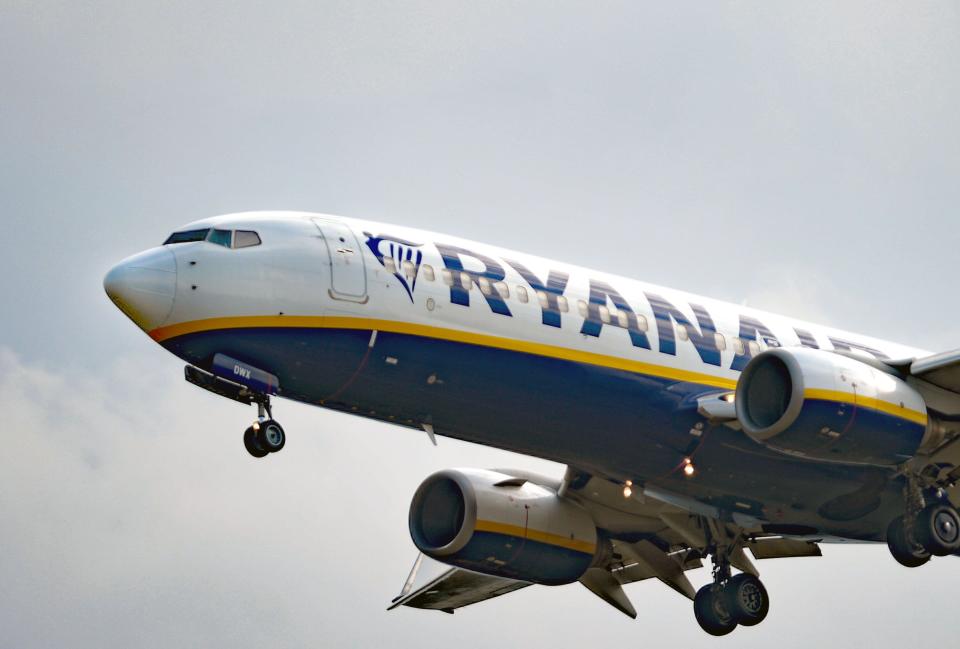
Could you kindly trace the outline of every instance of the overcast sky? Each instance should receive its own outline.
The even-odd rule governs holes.
[[[255,413],[185,384],[180,363],[139,332],[103,295],[102,276],[115,260],[159,243],[179,224],[215,214],[256,209],[303,209],[379,220],[451,233],[936,350],[960,347],[960,304],[953,286],[960,233],[960,7],[954,2],[657,2],[187,2],[0,0],[0,213],[3,225],[0,404],[7,420],[0,462],[0,647],[403,646],[412,647],[722,645],[805,647],[839,638],[852,646],[952,645],[959,560],[942,559],[913,572],[896,565],[883,547],[825,547],[825,558],[761,562],[773,605],[766,623],[717,640],[698,629],[689,602],[654,581],[626,587],[640,614],[632,622],[577,585],[533,588],[449,615],[411,610],[385,612],[416,555],[405,525],[409,498],[430,471],[453,466],[518,466],[560,476],[563,467],[444,439],[435,450],[423,435],[284,402],[276,408],[290,438],[284,453],[256,462],[242,449],[241,434]]]

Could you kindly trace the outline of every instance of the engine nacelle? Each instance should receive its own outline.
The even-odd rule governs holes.
[[[472,469],[453,469],[436,472],[422,483],[414,495],[409,514],[409,527],[413,541],[421,552],[444,563],[486,574],[548,585],[564,584],[575,581],[592,565],[598,549],[597,530],[591,516],[577,504],[561,498],[551,489],[495,471]]]
[[[736,391],[736,413],[743,430],[756,441],[778,451],[814,459],[861,464],[896,465],[925,450],[929,450],[941,441],[944,433],[940,424],[929,418],[924,400],[916,390],[901,379],[854,358],[826,351],[807,348],[777,348],[763,352],[750,361],[741,374]]]

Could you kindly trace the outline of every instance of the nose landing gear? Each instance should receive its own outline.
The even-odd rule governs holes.
[[[285,431],[273,418],[269,395],[277,393],[278,379],[274,376],[228,357],[221,357],[226,360],[215,361],[215,365],[226,363],[230,368],[235,368],[234,373],[242,380],[247,376],[256,376],[258,380],[247,385],[224,379],[211,373],[189,365],[185,367],[185,379],[189,382],[213,393],[244,404],[256,404],[258,408],[258,418],[243,434],[243,444],[252,457],[261,458],[281,450],[285,444]],[[217,358],[223,356],[218,353]]]
[[[249,454],[256,458],[262,458],[269,454],[281,451],[285,444],[285,432],[278,422],[273,419],[268,397],[262,401],[258,401],[258,420],[245,430],[243,437],[244,445]]]

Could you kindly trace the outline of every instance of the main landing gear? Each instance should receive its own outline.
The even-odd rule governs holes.
[[[888,526],[886,538],[888,547],[895,560],[907,567],[914,568],[925,564],[934,556],[944,556],[960,552],[960,515],[944,496],[942,490],[935,485],[922,486],[922,476],[907,474],[904,486],[905,514],[893,520]]]
[[[912,568],[921,566],[928,562],[932,556],[946,556],[960,551],[960,516],[955,508],[942,501],[931,503],[914,514],[909,513],[892,521],[887,530],[887,543],[892,556],[902,565]]]
[[[715,636],[725,635],[733,631],[738,625],[753,626],[763,621],[769,610],[769,600],[767,592],[761,581],[755,576],[744,572],[731,577],[729,560],[722,551],[714,551],[713,556],[713,582],[701,588],[696,594],[694,601],[694,612],[697,620],[704,631]]]
[[[285,432],[278,422],[273,419],[269,399],[269,397],[257,402],[258,408],[258,420],[245,430],[243,437],[244,445],[249,454],[256,458],[262,458],[269,454],[280,451],[285,446]]]

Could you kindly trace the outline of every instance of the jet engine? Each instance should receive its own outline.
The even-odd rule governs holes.
[[[452,469],[438,472],[428,477],[417,490],[412,501],[409,516],[409,527],[413,541],[421,552],[444,563],[486,574],[547,585],[565,584],[575,581],[592,565],[599,545],[596,527],[590,515],[576,503],[561,498],[552,490],[526,480],[495,471],[472,469]]]
[[[736,389],[735,405],[737,418],[743,429],[752,439],[768,447],[788,454],[821,460],[874,465],[897,465],[914,456],[939,446],[947,432],[942,423],[929,416],[923,397],[903,380],[865,361],[832,352],[806,348],[776,348],[758,354],[743,370]]]

